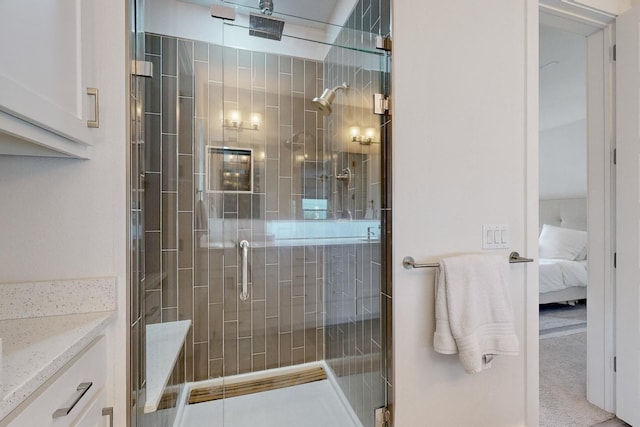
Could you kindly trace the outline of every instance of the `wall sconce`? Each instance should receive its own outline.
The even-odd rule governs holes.
[[[261,118],[260,114],[256,113],[252,113],[251,116],[251,128],[255,130],[258,130],[261,122]]]
[[[250,126],[246,127],[243,124],[241,117],[241,113],[236,110],[230,110],[227,117],[224,121],[224,126],[230,128],[242,129],[247,130],[259,130],[261,122],[261,115],[257,113],[252,113],[250,117]]]
[[[366,128],[364,134],[365,135],[361,134],[360,128],[356,126],[350,128],[351,142],[357,142],[361,145],[370,145],[376,143],[381,143],[378,141],[373,140],[376,134],[376,130],[373,128]]]
[[[229,114],[229,122],[231,127],[240,127],[242,122],[241,121],[241,117],[240,112],[236,110],[232,110]]]

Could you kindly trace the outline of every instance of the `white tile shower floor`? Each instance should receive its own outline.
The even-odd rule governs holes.
[[[323,427],[329,426],[338,427],[357,427],[328,380],[324,380],[301,385],[225,399],[185,406],[181,426],[186,427]]]

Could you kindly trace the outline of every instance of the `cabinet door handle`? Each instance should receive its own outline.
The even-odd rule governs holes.
[[[85,382],[79,384],[74,395],[70,399],[68,404],[63,407],[58,409],[52,414],[52,418],[57,418],[67,416],[73,409],[76,405],[88,391],[92,385],[92,382]]]
[[[87,94],[90,96],[94,96],[94,110],[95,114],[93,120],[87,120],[87,126],[90,128],[99,128],[99,92],[97,88],[87,88]]]
[[[109,416],[109,427],[113,427],[114,426],[114,422],[113,417],[114,417],[113,412],[113,407],[104,407],[106,408],[102,408],[102,416]]]

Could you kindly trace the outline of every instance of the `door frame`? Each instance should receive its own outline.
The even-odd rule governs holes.
[[[612,9],[599,11],[591,5],[580,5],[570,1],[560,4],[549,0],[539,0],[539,11],[548,13],[568,22],[570,26],[593,28],[593,32],[585,37],[587,41],[587,191],[588,244],[589,262],[587,296],[587,401],[609,412],[615,412],[615,376],[613,367],[615,348],[615,316],[614,305],[615,271],[613,267],[613,254],[615,250],[615,171],[613,167],[613,151],[615,147],[615,71],[611,53],[615,38],[614,16],[624,10],[625,5],[619,2],[607,5]]]

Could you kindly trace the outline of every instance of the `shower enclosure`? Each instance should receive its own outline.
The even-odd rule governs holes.
[[[390,34],[390,0],[339,1],[329,10],[316,10],[300,0],[257,1],[231,0],[216,3],[217,9],[204,0],[131,0],[131,50],[135,74],[132,78],[131,210],[131,426],[193,425],[194,416],[209,425],[238,427],[255,413],[263,396],[276,390],[292,390],[286,401],[294,408],[310,389],[297,388],[325,382],[347,418],[338,425],[375,426],[376,409],[391,404],[391,288],[387,266],[390,242],[389,154],[391,117],[385,107],[389,90],[391,54],[383,42]],[[234,402],[249,396],[252,403],[239,412]],[[236,15],[230,21],[211,16],[222,14]]]

